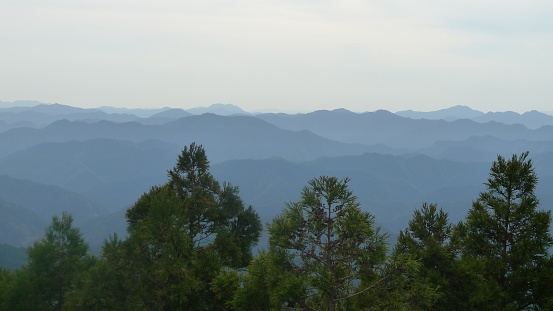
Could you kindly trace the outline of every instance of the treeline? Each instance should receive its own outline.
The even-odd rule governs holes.
[[[302,190],[299,201],[287,203],[281,214],[267,225],[269,243],[268,248],[254,255],[252,251],[262,233],[262,225],[256,212],[243,204],[236,187],[226,183],[220,184],[210,173],[208,159],[202,146],[192,144],[184,148],[164,185],[152,187],[126,213],[128,235],[124,238],[113,236],[105,240],[100,257],[92,256],[78,228],[73,227],[71,215],[65,213],[53,219],[44,236],[28,249],[28,263],[19,270],[0,270],[0,310],[549,310],[553,309],[553,259],[549,253],[553,240],[550,234],[551,212],[538,209],[539,202],[534,193],[538,180],[527,152],[507,159],[499,155],[491,168],[485,191],[476,198],[464,221],[454,225],[436,204],[424,204],[414,212],[407,228],[400,232],[396,244],[390,248],[386,243],[388,236],[379,230],[372,215],[360,208],[357,198],[348,188],[348,180],[325,176],[312,179]]]

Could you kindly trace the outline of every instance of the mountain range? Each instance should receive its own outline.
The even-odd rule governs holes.
[[[211,162],[213,175],[222,182],[226,181],[238,186],[244,202],[255,207],[265,224],[280,213],[286,202],[297,200],[301,190],[311,178],[326,175],[351,178],[350,186],[363,208],[371,212],[384,230],[394,234],[405,227],[413,211],[424,202],[437,203],[456,221],[461,220],[479,192],[483,190],[491,163],[499,154],[507,156],[529,150],[539,179],[537,192],[542,208],[550,210],[553,204],[553,116],[533,111],[522,114],[510,113],[486,113],[459,106],[432,112],[405,111],[394,113],[384,110],[356,113],[343,109],[296,114],[272,113],[252,114],[232,105],[217,105],[195,109],[164,108],[158,109],[131,109],[104,107],[85,109],[63,105],[26,102],[14,107],[0,101],[0,243],[15,254],[41,236],[52,216],[69,211],[93,248],[98,250],[104,239],[114,232],[125,236],[125,210],[152,186],[164,183],[182,148],[194,141],[203,145]]]
[[[396,112],[397,115],[414,119],[423,119],[452,121],[462,119],[469,119],[479,123],[496,122],[507,124],[520,124],[530,129],[535,129],[547,125],[553,125],[553,111],[547,112],[541,112],[534,110],[528,111],[521,114],[512,111],[498,112],[489,112],[485,113],[480,111],[474,110],[466,106],[456,106],[448,108],[429,112],[421,112],[409,110]]]

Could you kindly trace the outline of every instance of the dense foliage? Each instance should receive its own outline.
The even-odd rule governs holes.
[[[538,200],[534,193],[537,182],[537,178],[527,152],[518,156],[514,154],[511,159],[506,159],[501,156],[493,163],[486,186],[487,191],[482,192],[469,211],[465,222],[458,225],[459,227],[463,259],[474,266],[473,273],[479,275],[483,281],[481,287],[484,292],[494,293],[486,298],[487,305],[494,309],[511,310],[525,310],[543,303],[543,299],[535,290],[543,277],[543,267],[548,259],[548,251],[553,242],[550,232],[551,212],[538,210]]]
[[[262,228],[258,215],[251,207],[245,207],[235,187],[225,183],[221,185],[210,173],[208,159],[202,146],[192,144],[183,149],[165,184],[150,188],[127,212],[127,236],[122,239],[115,235],[106,240],[99,257],[90,255],[87,246],[69,214],[54,217],[44,236],[28,250],[29,263],[17,270],[0,269],[0,310],[371,310],[551,310],[553,306],[553,260],[551,254],[551,212],[539,210],[539,201],[534,192],[538,180],[527,152],[505,160],[501,155],[492,165],[485,189],[475,201],[463,222],[451,224],[447,213],[435,204],[423,203],[420,209],[415,210],[407,228],[401,231],[395,245],[390,249],[373,216],[362,208],[348,186],[349,179],[322,176],[311,180],[302,190],[298,201],[287,203],[282,212],[267,227],[269,247],[254,256],[252,250],[260,236]]]

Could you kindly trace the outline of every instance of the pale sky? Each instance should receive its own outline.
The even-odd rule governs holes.
[[[343,108],[358,112],[382,109],[393,111],[408,109],[430,111],[457,105],[466,105],[481,111],[553,111],[553,0],[418,0],[293,0],[196,0],[1,0],[0,7],[0,101],[31,100],[85,107],[111,106],[118,107],[172,107],[189,108],[220,103],[235,104],[248,111],[274,110],[291,111]]]

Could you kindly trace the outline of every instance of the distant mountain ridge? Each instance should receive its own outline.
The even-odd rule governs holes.
[[[116,122],[138,121],[145,124],[159,124],[187,116],[211,113],[223,116],[242,115],[264,115],[273,113],[262,113],[252,114],[233,104],[213,104],[209,106],[185,109],[168,107],[147,109],[143,108],[120,108],[104,106],[96,108],[81,108],[58,104],[47,104],[35,101],[0,102],[0,130],[17,127],[14,123],[31,122],[26,126],[35,127],[40,127],[62,119],[74,121],[80,120],[90,122],[105,120]],[[453,121],[461,119],[468,119],[479,123],[496,122],[507,124],[521,124],[530,129],[535,129],[547,125],[553,125],[553,111],[547,112],[541,112],[534,110],[528,111],[522,114],[510,111],[485,113],[463,105],[459,105],[428,112],[408,110],[399,111],[394,114],[403,117],[413,119],[420,119]],[[341,108],[332,110],[334,112],[353,113],[345,109]],[[310,113],[316,113],[321,111],[314,111]],[[293,116],[299,114],[286,114]],[[280,115],[285,113],[274,113]]]
[[[484,113],[473,109],[467,106],[458,105],[448,108],[442,109],[435,111],[425,112],[409,110],[401,111],[396,112],[397,115],[408,118],[415,119],[447,120],[466,119],[471,119],[483,115]]]
[[[11,107],[0,105],[0,138],[0,237],[0,241],[13,245],[27,245],[40,234],[52,215],[68,210],[74,215],[86,238],[97,246],[111,233],[125,234],[125,210],[152,186],[166,182],[168,169],[173,166],[182,148],[192,142],[203,144],[212,165],[212,172],[217,179],[238,186],[245,203],[252,204],[266,222],[279,213],[286,202],[297,200],[302,187],[312,178],[322,175],[350,177],[352,190],[359,197],[364,209],[371,211],[386,230],[395,233],[404,228],[413,210],[426,201],[437,203],[455,219],[460,219],[483,188],[490,164],[499,154],[507,156],[529,150],[540,179],[538,193],[544,209],[551,209],[553,202],[553,126],[548,115],[535,111],[519,114],[513,112],[483,113],[464,106],[457,106],[434,112],[417,112],[393,113],[385,110],[357,113],[345,109],[325,110],[294,114],[276,113],[249,114],[237,106],[218,104],[194,110],[177,108],[133,109],[106,107],[87,109],[56,104],[46,105],[35,102],[26,102],[27,106]]]
[[[132,122],[97,121],[93,122],[59,120],[43,128],[15,128],[0,133],[0,158],[7,156],[11,153],[29,148],[38,144],[96,139],[110,139],[131,141],[136,143],[149,140],[161,141],[172,145],[175,150],[193,141],[201,142],[211,154],[212,161],[221,161],[246,158],[259,159],[274,157],[281,157],[291,160],[307,160],[325,156],[333,156],[376,151],[391,154],[403,154],[423,151],[442,141],[465,141],[472,137],[490,136],[502,140],[504,145],[515,140],[534,142],[553,140],[553,126],[543,126],[537,129],[529,129],[521,125],[492,122],[481,123],[465,119],[452,121],[405,118],[384,110],[360,114],[340,109],[332,111],[321,110],[306,114],[289,115],[285,114],[262,114],[251,116],[222,116],[213,114],[193,115],[174,120],[170,119],[158,123],[144,124],[142,119]]]
[[[49,221],[51,217],[64,211],[72,213],[76,220],[81,221],[99,216],[107,212],[91,200],[84,196],[60,187],[40,183],[26,179],[20,179],[5,175],[0,175],[0,197],[2,201],[27,209],[45,221]]]
[[[59,187],[93,198],[107,211],[113,211],[130,205],[144,192],[154,185],[165,180],[166,172],[174,163],[178,154],[179,148],[169,144],[154,140],[137,143],[108,139],[93,139],[84,141],[74,141],[51,143],[43,143],[17,153],[0,161],[0,173],[19,178]]]
[[[0,151],[0,158],[7,156],[12,153],[43,143],[65,142],[73,140],[82,141],[93,139],[106,139],[125,140],[137,143],[148,140],[159,140],[180,148],[194,141],[202,143],[210,155],[210,159],[215,162],[231,159],[281,157],[292,160],[302,160],[313,159],[323,156],[330,156],[350,154],[359,154],[373,150],[370,146],[348,143],[338,142],[318,136],[308,131],[296,131],[286,130],[254,117],[248,116],[231,116],[227,117],[210,114],[186,117],[161,125],[146,125],[135,122],[117,123],[106,121],[102,121],[94,123],[72,122],[64,120],[58,121],[42,129],[19,128],[0,133],[0,145],[4,146]]]
[[[224,116],[239,115],[248,115],[251,114],[243,110],[239,107],[235,105],[231,104],[223,104],[217,103],[219,104],[213,104],[207,107],[202,107],[187,109],[184,110],[194,115],[198,115],[206,113],[211,113]]]
[[[94,108],[79,108],[65,105],[55,104],[41,104],[34,106],[12,107],[0,108],[0,121],[13,125],[9,128],[14,128],[18,127],[17,123],[26,122],[28,127],[43,127],[60,120],[95,122],[102,120],[107,120],[115,122],[127,122],[139,119],[137,116],[131,114],[111,113],[107,113],[101,110]]]
[[[90,123],[101,121],[110,121],[120,123],[134,121],[144,124],[157,125],[173,121],[183,117],[194,115],[200,115],[206,113],[211,113],[223,116],[238,115],[251,115],[239,107],[231,104],[215,104],[208,107],[201,107],[189,109],[174,108],[134,109],[108,107],[90,108],[81,108],[59,104],[45,104],[40,102],[30,101],[17,101],[12,103],[0,102],[0,132],[14,128],[22,127],[39,128],[61,120],[78,121],[82,121]]]
[[[534,110],[520,114],[513,112],[508,111],[506,112],[489,112],[483,115],[471,119],[479,123],[492,122],[498,122],[506,124],[521,124],[525,126],[530,129],[536,129],[548,125],[553,125],[553,116]]]
[[[316,111],[311,113],[294,115],[278,114],[262,114],[255,116],[281,128],[298,131],[307,130],[326,138],[342,142],[372,145],[383,144],[393,148],[400,148],[416,150],[422,148],[426,148],[438,141],[450,140],[461,141],[473,136],[494,136],[506,140],[525,139],[531,141],[553,139],[553,126],[544,126],[538,129],[532,130],[518,124],[510,125],[496,122],[480,123],[467,119],[460,119],[452,121],[406,118],[384,110],[359,114],[342,110],[334,110],[332,111]]]
[[[172,108],[160,112],[153,115],[148,118],[165,118],[174,120],[177,119],[193,115],[192,113],[186,111],[186,110],[178,108]]]
[[[15,100],[17,101],[9,102],[0,101],[0,108],[17,107],[30,107],[42,104],[44,104],[43,102],[32,100]]]
[[[548,125],[553,125],[553,115],[533,110],[520,114],[512,111],[498,112],[490,112],[486,113],[472,109],[466,106],[456,106],[435,111],[425,112],[415,111],[409,110],[396,112],[397,115],[413,119],[419,119],[440,120],[452,121],[462,119],[468,119],[479,123],[496,122],[510,125],[515,124],[521,124],[530,129],[536,129]]]

